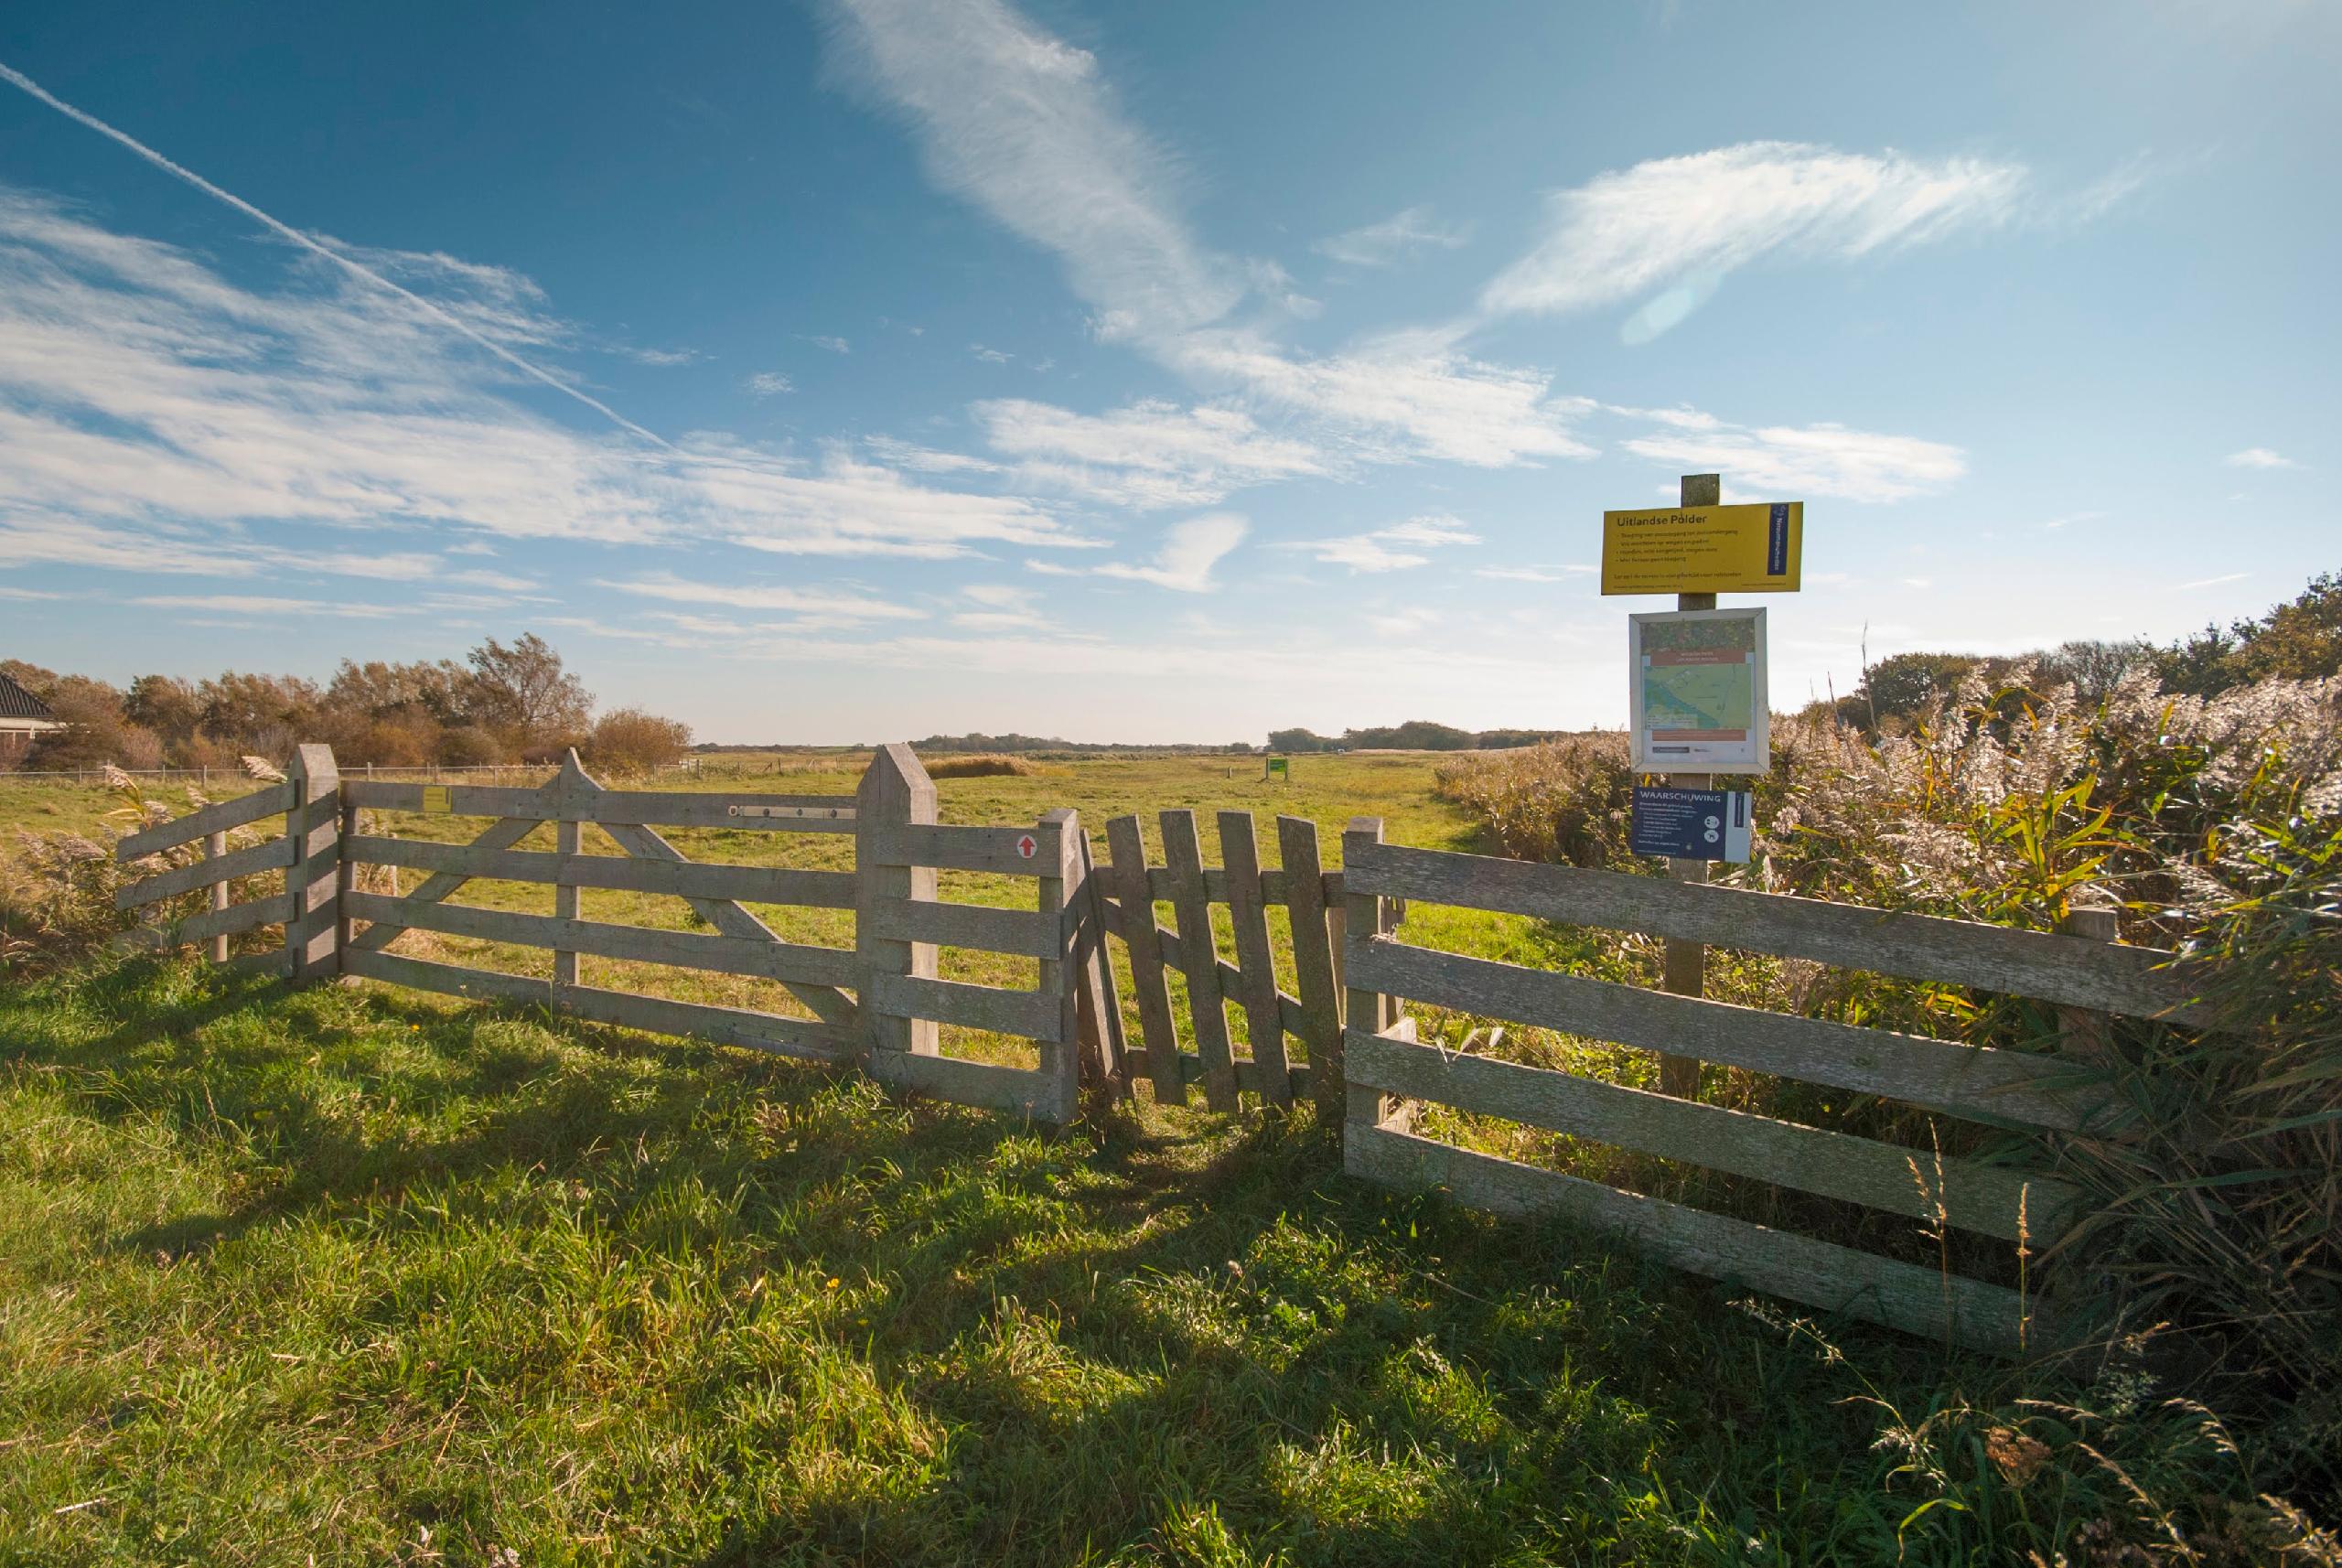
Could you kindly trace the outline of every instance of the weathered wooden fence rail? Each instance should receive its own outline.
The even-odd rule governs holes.
[[[886,1084],[1059,1123],[1073,1120],[1084,1084],[1184,1105],[1194,1084],[1214,1112],[1310,1100],[1342,1126],[1347,1170],[1389,1187],[1439,1189],[1500,1216],[1563,1215],[1626,1237],[1682,1269],[1915,1332],[2007,1348],[2025,1340],[2029,1304],[2005,1287],[1484,1153],[1423,1132],[1422,1108],[1434,1104],[2004,1240],[2047,1245],[2074,1216],[2078,1193],[2046,1172],[1957,1157],[1540,1067],[1450,1051],[1419,1040],[1404,1001],[1831,1087],[2006,1129],[2111,1137],[2099,1058],[2110,1013],[2206,1023],[2162,953],[2116,945],[2102,923],[2078,936],[2036,933],[1718,886],[1386,845],[1373,819],[1350,823],[1338,872],[1327,870],[1314,822],[1280,816],[1269,867],[1249,811],[1217,814],[1221,865],[1207,866],[1193,811],[1160,813],[1161,865],[1149,865],[1139,818],[1113,819],[1103,865],[1073,811],[1054,811],[1026,827],[940,824],[934,786],[907,746],[881,749],[851,796],[605,789],[575,760],[538,788],[343,779],[326,747],[303,747],[288,781],[124,837],[120,858],[177,860],[122,890],[125,908],[209,893],[206,909],[141,929],[145,942],[204,941],[222,960],[233,935],[282,925],[282,947],[238,961],[303,980],[343,974],[458,995],[517,999],[592,1020],[858,1067]],[[2037,999],[2054,1008],[2063,1047],[2054,1053],[1993,1048],[1799,1016],[1413,946],[1397,938],[1410,900],[1671,938]],[[582,983],[585,958],[714,972],[779,983],[811,1017]],[[661,827],[853,836],[853,871],[693,862],[661,834]],[[411,930],[550,951],[550,977],[479,968],[388,950]],[[682,931],[582,918],[586,888],[681,897],[711,929]],[[361,832],[360,811],[427,811],[485,821],[468,843]],[[852,947],[784,941],[749,906],[853,912]],[[1037,1047],[1032,1068],[942,1054],[944,1025],[1026,1038]],[[940,871],[1029,880],[1030,905],[1004,908],[940,899]],[[1032,964],[1030,988],[941,978],[941,949],[1001,955]],[[550,886],[553,912],[527,913],[450,901],[471,880]],[[362,886],[366,865],[424,873],[404,895]],[[235,881],[282,871],[284,892],[230,903]],[[1292,990],[1279,983],[1274,910],[1290,933]],[[1124,1038],[1121,968],[1126,965],[1139,1038]],[[584,854],[588,823],[622,853]],[[231,848],[230,840],[282,819],[281,832]],[[517,847],[551,823],[554,850]]]
[[[1399,899],[1526,914],[1567,923],[1676,936],[1856,969],[1969,985],[2089,1009],[2201,1023],[2201,1015],[2164,968],[2171,955],[2082,940],[1722,887],[1384,845],[1379,822],[1359,821],[1345,836],[1346,889],[1354,909],[1346,958],[1351,1022],[1346,1036],[1346,1167],[1391,1187],[1445,1188],[1465,1203],[1507,1216],[1562,1214],[1619,1234],[1681,1268],[1917,1333],[2009,1349],[2024,1343],[2030,1305],[2014,1290],[1467,1149],[1416,1131],[1421,1106],[1438,1104],[2009,1240],[2053,1242],[2073,1215],[2077,1191],[2046,1173],[1954,1157],[1543,1069],[1457,1054],[1418,1042],[1395,997],[1906,1101],[1932,1112],[2005,1127],[2105,1134],[2107,1105],[2096,1071],[2074,1055],[1990,1048],[1771,1012],[1408,946],[1391,933]]]

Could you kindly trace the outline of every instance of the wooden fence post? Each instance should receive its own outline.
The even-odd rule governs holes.
[[[1207,1106],[1217,1112],[1239,1110],[1230,1038],[1218,970],[1218,957],[1195,815],[1191,810],[1175,809],[1158,813],[1167,867],[1170,873],[1183,974],[1186,978],[1191,1025],[1203,1070]]]
[[[1042,842],[1048,843],[1054,828],[1056,849],[1052,869],[1039,879],[1037,908],[1053,929],[1057,956],[1040,961],[1037,989],[1057,1001],[1058,1019],[1055,1041],[1040,1041],[1039,1067],[1047,1080],[1047,1106],[1036,1106],[1038,1118],[1063,1125],[1077,1118],[1082,1049],[1080,994],[1086,972],[1078,953],[1081,936],[1080,900],[1083,885],[1080,821],[1076,810],[1059,807],[1039,818]]]
[[[1241,995],[1256,1079],[1263,1101],[1281,1111],[1290,1106],[1292,1096],[1259,859],[1254,817],[1250,811],[1223,811],[1218,815],[1222,862],[1241,980]]]
[[[2112,1053],[2111,1016],[2100,1011],[2061,1005],[2057,1008],[2060,1054],[2080,1061],[2100,1064],[2108,1062]],[[2118,911],[2111,906],[2097,905],[2071,908],[2058,925],[2062,934],[2096,942],[2113,943],[2119,939]]]
[[[1348,866],[1354,864],[1360,850],[1382,843],[1383,823],[1380,818],[1357,817],[1350,819],[1344,834],[1345,893],[1348,940],[1360,943],[1388,935],[1397,928],[1392,902],[1380,896],[1348,891]],[[1375,1128],[1404,1123],[1406,1102],[1372,1088],[1349,1086],[1342,1069],[1343,1052],[1329,1064],[1329,1077],[1342,1085],[1346,1128],[1352,1127]],[[1396,1028],[1403,1016],[1397,998],[1381,993],[1354,988],[1347,990],[1347,1027],[1379,1034]]]
[[[1333,922],[1329,918],[1316,824],[1309,819],[1281,815],[1276,822],[1294,948],[1295,973],[1306,1031],[1305,1039],[1312,1076],[1311,1090],[1321,1123],[1330,1125],[1344,1111],[1340,1075],[1342,1013]]]
[[[602,788],[585,772],[575,748],[569,749],[555,780],[553,803],[557,811],[556,851],[559,857],[554,887],[553,915],[557,918],[575,921],[581,918],[581,886],[575,880],[574,860],[582,853],[582,827],[594,798]],[[579,984],[578,953],[556,948],[553,953],[553,983],[556,990]]]
[[[1117,981],[1107,937],[1105,894],[1087,829],[1074,835],[1079,854],[1080,883],[1076,898],[1082,940],[1075,957],[1083,969],[1079,994],[1084,1004],[1080,1024],[1085,1050],[1093,1052],[1097,1082],[1126,1099],[1130,1092]]]
[[[908,899],[933,900],[937,895],[937,870],[908,864],[906,853],[886,847],[887,830],[938,822],[938,795],[931,779],[908,744],[891,743],[878,749],[856,789],[856,947],[865,981],[858,997],[865,1051],[888,1050],[931,1056],[940,1054],[938,1022],[882,1013],[876,1007],[871,978],[880,974],[938,978],[938,953],[935,944],[880,939],[874,934],[873,911],[882,903]]]
[[[1187,1096],[1180,1048],[1168,995],[1160,948],[1155,936],[1155,907],[1139,819],[1131,815],[1110,820],[1107,828],[1115,886],[1151,1078],[1156,1104],[1186,1104]]]
[[[286,815],[286,835],[291,843],[291,863],[285,871],[285,889],[291,907],[285,929],[288,979],[299,985],[340,972],[339,869],[340,791],[338,771],[329,745],[302,745],[297,747],[291,776],[294,796]]]
[[[1672,993],[1700,997],[1704,990],[1705,945],[1670,938],[1665,940],[1662,987]],[[1662,1053],[1660,1060],[1662,1092],[1679,1099],[1697,1100],[1701,1087],[1701,1063],[1695,1058]],[[1721,475],[1682,475],[1680,483],[1680,505],[1685,508],[1720,505]],[[1670,875],[1678,882],[1705,883],[1711,870],[1707,860],[1669,859]],[[1672,773],[1663,776],[1668,788],[1706,790],[1714,786],[1712,774]],[[1714,592],[1678,594],[1678,611],[1716,608]]]
[[[230,904],[230,884],[223,881],[210,884],[209,889],[209,908],[215,913],[226,910]],[[228,835],[224,831],[206,835],[205,854],[208,860],[216,860],[227,854]],[[229,956],[230,937],[224,932],[213,936],[209,940],[209,956],[214,963],[224,963]]]

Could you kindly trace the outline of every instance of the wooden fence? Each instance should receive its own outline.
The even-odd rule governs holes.
[[[148,945],[209,940],[222,960],[230,935],[275,924],[285,930],[282,949],[240,961],[304,982],[344,974],[454,995],[524,1001],[578,1017],[825,1061],[855,1061],[878,1079],[940,1097],[1064,1122],[1075,1116],[1084,1038],[1103,1041],[1105,961],[1077,815],[1058,811],[1028,828],[940,826],[933,786],[907,746],[882,748],[852,797],[606,789],[572,757],[553,779],[534,789],[343,779],[327,746],[301,746],[288,781],[125,837],[116,854],[128,864],[206,838],[207,857],[161,870],[121,889],[118,904],[139,908],[209,887],[211,909],[144,930]],[[582,956],[626,960],[776,981],[812,1015],[811,1019],[581,984]],[[855,869],[840,871],[691,862],[656,830],[661,826],[854,835]],[[439,961],[388,950],[411,929],[549,950],[550,979]],[[677,896],[714,929],[701,933],[580,918],[580,891],[587,887]],[[937,979],[939,943],[1036,959],[1038,984],[1029,991]],[[936,868],[973,869],[1033,878],[1035,908],[1002,909],[938,901]],[[856,946],[841,948],[782,941],[747,904],[854,910]],[[962,1025],[1036,1041],[1039,1065],[1025,1069],[941,1056],[938,1024]],[[470,843],[451,843],[360,832],[365,810],[489,820]],[[553,912],[537,915],[449,901],[472,879],[550,885]],[[403,897],[364,890],[359,869],[371,865],[428,874]],[[284,894],[229,906],[231,879],[281,867]],[[282,811],[283,833],[230,852],[223,834]],[[581,829],[596,823],[624,854],[584,854]],[[548,822],[557,837],[552,853],[514,847]]]
[[[179,859],[122,891],[124,908],[209,892],[209,908],[145,932],[148,942],[208,941],[220,959],[232,935],[282,924],[282,947],[241,960],[301,981],[343,974],[462,995],[515,998],[586,1018],[859,1067],[888,1084],[1059,1123],[1074,1119],[1084,1083],[1182,1105],[1194,1083],[1214,1112],[1309,1099],[1342,1123],[1346,1169],[1390,1187],[1441,1190],[1506,1217],[1558,1214],[1628,1238],[1673,1265],[1810,1305],[1985,1347],[2021,1347],[2032,1307],[2009,1288],[1469,1149],[1424,1133],[1418,1112],[1431,1103],[2036,1247],[2054,1242],[2079,1195],[2044,1171],[1933,1154],[1790,1121],[1422,1043],[1402,999],[1904,1102],[1924,1112],[2021,1130],[2111,1137],[2098,1070],[2109,1013],[2205,1024],[2159,952],[2114,945],[2110,922],[2083,921],[2081,934],[2043,934],[1711,886],[1386,845],[1379,820],[1355,819],[1344,837],[1342,871],[1326,870],[1314,822],[1277,818],[1278,868],[1264,868],[1252,813],[1218,814],[1222,865],[1205,866],[1194,812],[1160,813],[1163,865],[1149,865],[1136,816],[1108,823],[1111,862],[1100,865],[1074,811],[1054,811],[1029,826],[940,825],[934,786],[907,746],[882,749],[851,797],[605,789],[575,760],[537,789],[342,779],[327,747],[303,746],[289,781],[124,838],[120,857]],[[1439,951],[1398,940],[1409,900],[1700,942],[2045,1001],[2059,1018],[2059,1052],[1982,1048]],[[581,983],[587,955],[777,981],[811,1016],[688,1002]],[[661,825],[854,836],[853,871],[693,863],[656,831]],[[389,950],[410,929],[549,950],[550,979],[467,967]],[[585,887],[681,897],[714,930],[686,932],[580,918]],[[852,948],[782,941],[747,905],[853,911]],[[442,812],[488,821],[467,844],[360,832],[361,811]],[[1020,1069],[941,1054],[939,1026],[949,1024],[1034,1040],[1038,1066]],[[939,949],[972,949],[1035,961],[1030,990],[940,979]],[[1004,908],[940,900],[940,870],[1031,879],[1031,907]],[[553,914],[518,913],[449,901],[472,878],[550,885]],[[371,864],[427,874],[403,897],[362,888],[358,869]],[[1271,910],[1290,921],[1294,991],[1278,984]],[[1121,941],[1140,1032],[1126,1041],[1112,936]],[[232,882],[280,869],[284,892],[231,904]],[[231,849],[228,836],[282,815],[282,832]],[[582,854],[586,823],[596,824],[624,854]],[[543,823],[555,824],[553,852],[516,847]],[[1238,1056],[1230,1007],[1239,1009],[1250,1054]],[[1223,957],[1214,910],[1224,908],[1232,957]],[[1184,1043],[1171,974],[1187,998]]]
[[[1359,820],[1344,836],[1348,905],[1345,1164],[1350,1173],[1396,1187],[1443,1187],[1466,1204],[1507,1216],[1560,1214],[1617,1234],[1683,1269],[1927,1336],[2014,1350],[2025,1343],[2030,1304],[2010,1289],[1459,1147],[1415,1131],[1420,1106],[1432,1102],[2002,1238],[2054,1242],[2078,1193],[2038,1171],[1960,1159],[1547,1069],[1451,1052],[1419,1041],[1397,998],[1871,1094],[1992,1125],[2103,1134],[2108,1110],[2088,1059],[2093,1015],[2112,1012],[2201,1024],[2203,1016],[2161,967],[2171,955],[2090,940],[1724,887],[1384,845],[1380,821]],[[1713,943],[1883,973],[2034,997],[2060,1006],[2073,1053],[1989,1048],[1781,1014],[1408,946],[1394,935],[1408,900]]]

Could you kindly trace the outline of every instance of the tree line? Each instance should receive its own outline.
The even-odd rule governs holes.
[[[506,643],[489,638],[457,660],[343,662],[325,684],[296,676],[233,671],[197,681],[162,673],[139,675],[123,688],[81,674],[63,674],[19,660],[0,660],[0,670],[48,705],[62,728],[45,733],[23,762],[29,770],[83,768],[108,762],[128,768],[233,767],[247,754],[282,762],[303,741],[330,744],[344,767],[478,766],[555,761],[573,746],[592,764],[615,772],[644,771],[679,760],[692,744],[688,725],[629,707],[596,714],[593,697],[552,646],[532,633]]]
[[[1396,725],[1346,729],[1339,736],[1320,736],[1305,728],[1275,729],[1268,735],[1268,750],[1273,753],[1302,753],[1381,749],[1450,751],[1506,749],[1539,744],[1570,732],[1532,729],[1499,729],[1470,731],[1430,721],[1415,720]]]
[[[2205,697],[2271,677],[2308,681],[2342,674],[2342,572],[2315,577],[2298,597],[2224,627],[2216,624],[2165,647],[2143,639],[2122,640],[2077,639],[2013,658],[1919,651],[1894,655],[1868,667],[1854,693],[1814,704],[1844,723],[1871,731],[1897,730],[1974,672],[1995,683],[2023,662],[2031,666],[2030,684],[2038,691],[2070,683],[2084,705],[2096,705],[2133,669],[2144,667],[2166,692]]]

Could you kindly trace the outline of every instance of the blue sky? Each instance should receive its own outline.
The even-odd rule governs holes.
[[[1617,725],[1625,711],[1624,615],[1661,604],[1595,592],[1600,510],[1670,500],[1681,472],[1721,470],[1729,499],[1806,501],[1805,593],[1769,596],[1776,705],[1856,681],[1863,648],[2011,650],[2075,636],[2173,635],[2267,606],[2342,563],[2337,513],[2342,14],[2328,4],[1937,6],[1176,5],[828,0],[820,5],[102,7],[20,0],[0,16],[0,653],[113,677],[453,654],[485,634],[544,633],[604,699],[675,713],[711,740],[857,741],[981,728],[1131,740],[1252,740],[1284,724]]]

